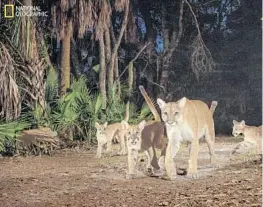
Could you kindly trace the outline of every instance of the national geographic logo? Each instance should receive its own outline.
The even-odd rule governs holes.
[[[48,12],[46,11],[42,11],[40,7],[38,6],[14,6],[14,4],[5,4],[4,7],[4,18],[12,18],[21,16],[34,17],[32,16],[40,17],[38,16],[46,17],[48,16]]]
[[[12,4],[7,4],[5,5],[4,6],[4,17],[7,18],[14,18],[14,5]]]

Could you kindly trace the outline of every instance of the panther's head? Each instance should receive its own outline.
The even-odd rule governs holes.
[[[235,138],[236,137],[239,135],[244,133],[245,123],[245,121],[243,120],[240,122],[235,121],[237,120],[233,120],[233,127],[232,134]]]
[[[108,122],[103,123],[105,124],[100,124],[97,122],[95,123],[95,127],[97,130],[97,135],[104,135],[105,133],[106,127],[107,129]]]
[[[127,140],[127,145],[128,149],[133,149],[140,150],[141,146],[141,140],[142,132],[146,124],[146,122],[145,120],[141,121],[138,125],[129,125],[127,121],[123,120],[121,123],[123,131],[124,129],[125,131],[125,136]]]
[[[180,124],[183,118],[183,111],[187,100],[185,97],[175,102],[169,102],[167,103],[158,97],[157,102],[161,110],[161,113],[162,119],[165,123],[166,125],[173,126]]]

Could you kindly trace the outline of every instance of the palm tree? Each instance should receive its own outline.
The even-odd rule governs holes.
[[[65,94],[66,90],[70,85],[70,45],[71,39],[73,35],[73,28],[77,30],[78,37],[83,37],[88,28],[92,28],[95,18],[93,14],[94,4],[92,0],[81,0],[77,1],[71,0],[61,0],[54,4],[52,8],[53,26],[56,30],[57,34],[57,38],[62,41],[61,63],[60,64],[61,67],[60,72],[60,95]]]
[[[71,0],[61,0],[53,5],[52,11],[53,21],[53,25],[56,30],[58,39],[62,41],[62,45],[60,77],[60,94],[64,94],[69,87],[70,83],[70,41],[73,35],[73,27],[77,33],[79,38],[83,37],[87,29],[95,29],[95,39],[99,41],[100,53],[100,76],[99,80],[100,91],[102,95],[103,108],[106,108],[107,99],[106,82],[107,75],[106,68],[109,67],[108,76],[108,85],[110,89],[113,85],[114,75],[114,67],[117,67],[116,62],[117,52],[128,21],[129,6],[130,2],[129,0],[115,0],[115,7],[117,11],[121,11],[125,10],[124,17],[118,39],[114,43],[113,48],[111,48],[112,43],[110,34],[111,16],[112,11],[110,1],[108,0],[81,0],[77,1]]]
[[[0,96],[0,118],[5,117],[6,122],[7,121],[18,118],[20,116],[21,110],[21,97],[20,95],[18,86],[16,82],[17,82],[17,76],[14,65],[15,63],[5,45],[0,42]]]
[[[99,41],[100,55],[100,66],[99,85],[102,98],[102,109],[106,108],[107,101],[106,82],[106,62],[108,63],[109,58],[111,51],[109,45],[110,47],[110,39],[108,35],[108,26],[110,25],[111,9],[109,2],[110,1],[101,0],[97,2],[97,8],[100,10],[98,20],[96,27],[96,37]],[[106,48],[105,50],[105,46],[106,44]],[[106,60],[107,57],[107,62]]]
[[[5,39],[9,41],[5,42],[8,49],[2,45],[2,50],[5,54],[3,57],[2,62],[6,60],[10,62],[8,73],[11,75],[6,78],[6,81],[10,80],[11,81],[10,77],[14,77],[12,84],[13,91],[9,93],[17,96],[13,98],[13,103],[9,102],[9,107],[12,108],[12,104],[22,105],[21,104],[22,101],[25,101],[29,107],[33,108],[37,105],[41,106],[43,111],[45,107],[45,103],[44,98],[45,98],[44,87],[44,74],[45,66],[44,61],[40,59],[38,48],[37,34],[36,29],[36,20],[34,17],[22,16],[15,19],[12,24],[8,22],[4,22],[10,25],[11,30],[6,29],[6,34]],[[32,0],[25,0],[21,3],[25,6],[32,6]],[[13,118],[17,118],[17,113],[15,108],[19,108],[21,106],[15,106],[13,111],[14,115]],[[20,87],[22,95],[20,95],[20,91],[16,93],[14,90],[15,89],[15,85]],[[11,53],[14,59],[14,61],[10,59],[8,53]],[[4,86],[2,87],[4,88],[8,87],[8,84]],[[0,99],[4,96],[2,92]],[[24,97],[24,100],[20,100],[22,99],[19,97]],[[15,78],[15,76],[20,77],[21,78]],[[18,1],[17,4],[21,4]],[[15,60],[16,64],[13,64]]]

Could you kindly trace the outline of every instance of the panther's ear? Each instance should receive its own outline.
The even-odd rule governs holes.
[[[122,120],[121,123],[122,129],[125,130],[129,128],[129,125],[127,121],[126,120]]]
[[[178,101],[178,104],[180,108],[184,108],[184,107],[186,103],[187,99],[188,98],[184,97]]]
[[[162,111],[162,109],[163,109],[166,104],[166,102],[159,98],[157,99],[157,103]]]
[[[138,127],[141,132],[144,128],[146,124],[146,121],[144,120],[140,122],[138,126]]]
[[[100,125],[97,121],[95,124],[95,128],[97,128],[98,129]]]
[[[241,125],[245,126],[245,121],[243,119],[241,122]]]
[[[238,122],[235,120],[233,120],[233,125],[236,125]]]
[[[108,122],[105,122],[104,124],[104,128],[106,128],[108,124]]]

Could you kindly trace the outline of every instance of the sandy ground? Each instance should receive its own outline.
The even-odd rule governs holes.
[[[230,161],[230,152],[236,144],[236,140],[229,137],[217,137],[216,142],[216,149],[217,159],[220,167],[216,169],[207,167],[209,163],[209,157],[207,145],[204,143],[200,143],[199,158],[198,162],[200,178],[196,179],[189,179],[182,175],[178,175],[177,180],[173,181],[150,177],[146,177],[130,180],[125,179],[127,166],[126,162],[127,156],[105,156],[99,160],[94,158],[95,150],[67,150],[57,152],[54,156],[0,158],[0,206],[6,207],[25,206],[32,207],[51,206],[100,206],[124,206],[128,207],[161,206],[199,206],[262,206],[262,159],[255,156],[245,158],[249,160],[244,162],[244,157]],[[183,146],[177,156],[177,162],[179,167],[186,167],[188,156],[188,149]],[[144,166],[146,162],[140,162],[140,169]]]

